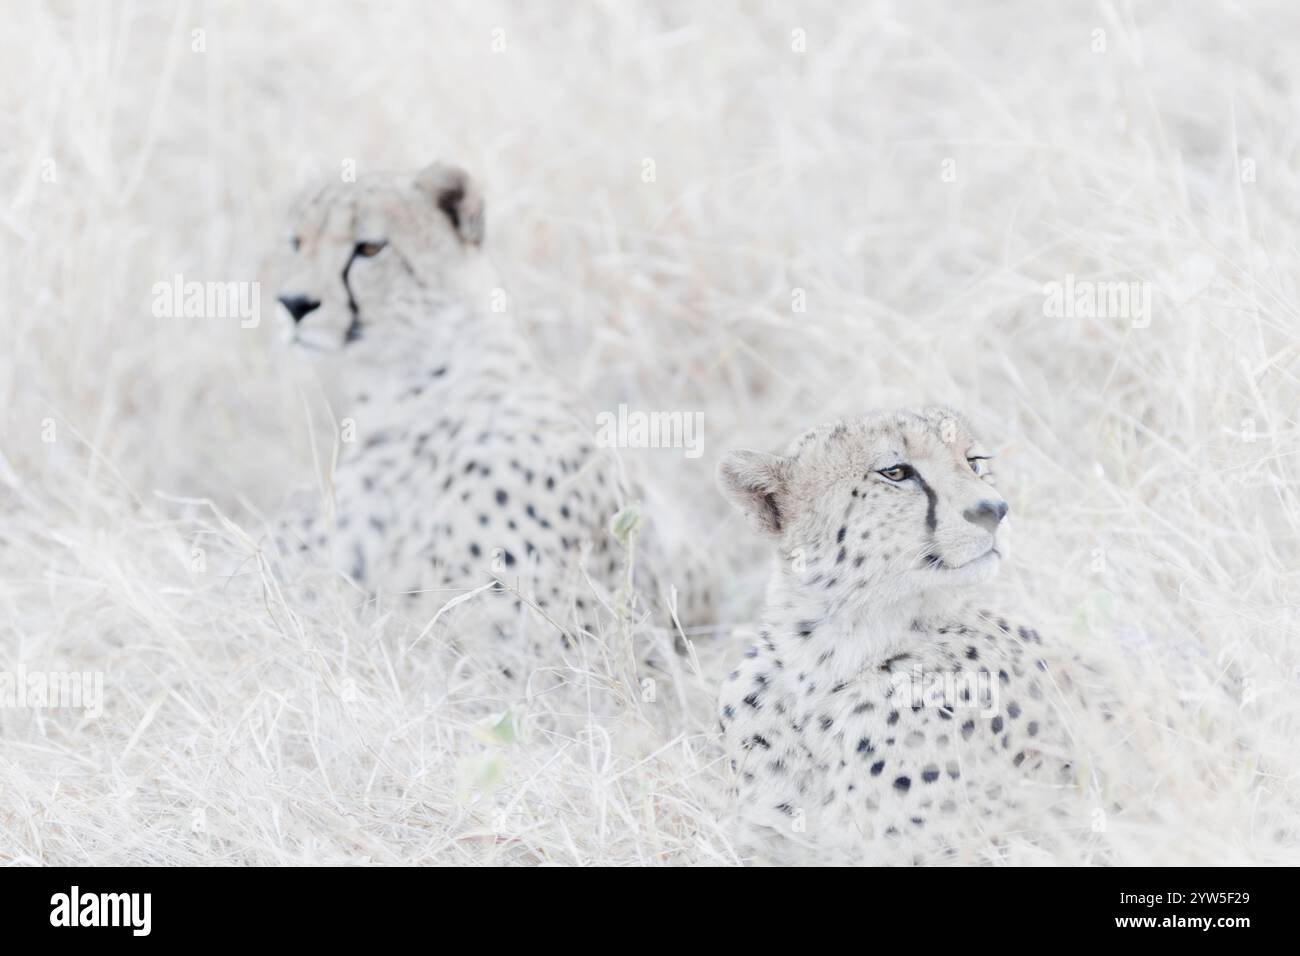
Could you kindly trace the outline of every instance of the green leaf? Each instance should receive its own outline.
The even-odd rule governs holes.
[[[639,503],[632,503],[623,508],[613,516],[610,522],[610,532],[625,549],[629,549],[639,531],[642,519],[642,513]]]

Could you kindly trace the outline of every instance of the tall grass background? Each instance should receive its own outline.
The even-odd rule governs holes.
[[[0,57],[0,669],[102,671],[104,713],[0,708],[0,860],[19,864],[444,863],[680,864],[734,863],[712,707],[715,687],[758,615],[769,557],[713,489],[713,467],[729,446],[776,447],[810,424],[871,408],[941,400],[964,410],[992,448],[1014,516],[1015,548],[999,598],[1105,669],[1121,715],[1106,732],[1080,732],[1082,790],[1100,812],[1047,846],[997,833],[969,859],[1043,863],[1297,863],[1299,854],[1300,407],[1300,126],[1300,9],[1289,3],[433,4],[429,3],[7,3]],[[288,198],[307,180],[357,170],[415,168],[437,157],[471,169],[488,196],[488,244],[516,316],[541,356],[588,408],[702,412],[705,454],[692,460],[678,448],[629,452],[649,477],[647,520],[702,551],[724,596],[717,632],[699,634],[656,699],[599,656],[574,680],[604,698],[587,716],[545,698],[489,698],[443,641],[418,639],[426,623],[331,579],[304,584],[258,557],[266,522],[294,488],[312,488],[332,445],[326,393],[277,346],[275,265]],[[262,323],[153,317],[152,287],[175,276],[261,283]],[[1150,316],[1046,316],[1044,286],[1067,278],[1147,284]]]

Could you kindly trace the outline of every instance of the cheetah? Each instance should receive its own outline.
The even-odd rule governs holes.
[[[468,648],[469,656],[492,660],[504,676],[517,679],[530,662],[554,662],[553,648],[570,649],[575,633],[592,630],[598,609],[635,571],[635,591],[657,599],[668,592],[667,560],[652,534],[641,535],[632,565],[610,532],[610,521],[638,500],[614,453],[592,442],[592,417],[582,416],[559,383],[541,369],[511,316],[491,308],[499,290],[484,255],[484,199],[465,170],[439,161],[413,174],[371,173],[351,183],[331,182],[302,194],[291,212],[281,295],[294,351],[321,359],[341,381],[340,421],[355,431],[343,440],[332,478],[332,508],[310,508],[285,523],[288,550],[318,554],[367,592],[407,602],[419,610],[445,609],[455,597],[472,594],[498,639],[489,647]],[[688,620],[699,604],[693,565],[684,563],[681,615]]]
[[[994,486],[990,456],[962,417],[948,408],[928,407],[824,424],[805,433],[782,454],[735,450],[719,465],[719,485],[758,533],[776,542],[778,553],[756,642],[722,684],[718,716],[734,783],[741,845],[760,858],[849,862],[928,862],[967,858],[971,842],[1021,827],[1035,805],[1057,818],[1074,779],[1069,730],[1071,711],[1087,706],[1074,683],[1047,663],[1051,649],[1036,629],[986,607],[973,589],[994,577],[1006,553],[1008,505]]]

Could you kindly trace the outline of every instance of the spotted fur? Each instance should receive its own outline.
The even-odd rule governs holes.
[[[482,259],[483,201],[464,171],[437,163],[415,175],[375,175],[310,191],[292,214],[282,301],[294,319],[295,342],[306,354],[326,356],[339,367],[345,398],[337,418],[355,429],[333,472],[333,513],[311,509],[288,526],[296,551],[326,555],[338,569],[368,592],[400,600],[426,617],[457,596],[489,584],[491,589],[467,603],[489,618],[493,644],[467,647],[468,654],[516,679],[535,666],[554,664],[581,634],[596,630],[600,602],[610,602],[624,579],[627,556],[609,532],[610,518],[639,497],[613,453],[596,447],[591,435],[594,418],[579,416],[567,391],[540,369],[510,316],[491,310],[496,287]],[[671,582],[680,589],[685,622],[707,602],[689,564],[674,578],[651,527],[638,543],[636,590],[654,600],[664,622],[661,599]]]
[[[833,423],[807,431],[783,456],[735,451],[722,464],[719,483],[759,532],[776,541],[778,556],[757,641],[723,683],[719,706],[742,833],[749,851],[784,859],[926,862],[956,855],[1031,821],[1035,810],[1061,812],[1059,796],[1075,778],[1068,715],[1084,704],[1070,680],[1047,662],[1052,655],[1038,631],[986,607],[975,588],[993,577],[1006,550],[1005,505],[987,470],[987,456],[962,418],[946,408],[927,408]]]

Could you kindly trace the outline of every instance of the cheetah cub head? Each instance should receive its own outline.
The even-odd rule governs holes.
[[[457,167],[436,163],[414,174],[372,173],[349,183],[334,181],[305,190],[291,208],[278,301],[286,311],[293,345],[308,351],[336,352],[346,348],[352,356],[376,350],[409,348],[411,341],[436,335],[438,313],[463,302],[483,236],[483,202],[467,174]]]
[[[758,532],[780,543],[780,578],[802,603],[814,597],[840,607],[855,602],[876,605],[903,602],[937,591],[981,583],[995,574],[1006,551],[1004,523],[1008,505],[994,488],[989,455],[961,416],[947,408],[931,407],[918,411],[905,410],[826,424],[807,431],[781,455],[745,450],[731,452],[719,467],[720,486]]]

